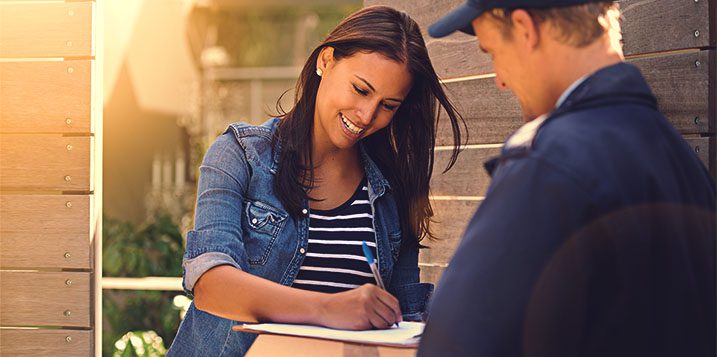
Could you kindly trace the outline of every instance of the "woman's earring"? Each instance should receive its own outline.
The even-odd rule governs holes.
[[[322,69],[318,68],[316,70],[316,74],[321,77],[323,73]]]

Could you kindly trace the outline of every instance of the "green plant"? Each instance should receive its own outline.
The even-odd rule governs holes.
[[[105,217],[103,221],[103,272],[105,277],[181,276],[182,272],[183,239],[178,226],[166,215],[162,215],[138,227],[130,223]],[[161,341],[170,346],[180,322],[180,313],[182,309],[173,303],[177,291],[147,291],[103,290],[103,356],[109,356],[127,356],[140,355],[147,356],[164,355],[163,348],[145,347],[138,349],[133,343],[131,348],[126,348],[121,351],[115,351],[115,343],[119,343],[131,331],[151,331],[160,337]],[[134,342],[144,337],[135,334]]]
[[[153,331],[136,331],[132,332],[129,332],[115,342],[114,347],[113,357],[121,357],[144,356],[149,357],[160,356],[164,356],[167,352],[163,342],[163,339]]]
[[[106,217],[103,221],[103,275],[115,277],[173,276],[181,276],[182,272],[181,264],[183,251],[183,239],[178,225],[174,223],[168,215],[160,215],[153,220],[137,228],[133,224]]]

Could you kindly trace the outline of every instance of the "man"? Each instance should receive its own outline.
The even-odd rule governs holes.
[[[418,356],[661,356],[715,356],[715,184],[695,154],[658,111],[655,98],[637,68],[624,62],[620,44],[619,9],[614,3],[586,0],[469,0],[428,28],[431,36],[440,38],[458,30],[477,36],[482,51],[492,56],[498,88],[512,90],[520,104],[527,123],[507,140],[500,156],[484,165],[493,178],[485,199],[466,229],[465,234],[436,291]]]

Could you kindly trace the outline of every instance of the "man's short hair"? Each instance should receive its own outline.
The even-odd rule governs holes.
[[[610,2],[600,2],[572,6],[543,9],[525,9],[530,15],[537,26],[549,21],[557,31],[557,40],[565,44],[579,48],[589,45],[599,38],[608,30],[615,25],[620,16],[618,3]],[[488,15],[499,23],[503,36],[507,39],[511,38],[512,22],[511,15],[513,10],[503,9],[488,10]]]

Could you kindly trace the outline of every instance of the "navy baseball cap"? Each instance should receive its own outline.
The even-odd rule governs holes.
[[[452,11],[429,26],[428,32],[431,37],[438,38],[447,36],[456,31],[461,31],[471,35],[475,35],[472,25],[472,21],[487,11],[495,8],[510,9],[550,8],[577,5],[595,2],[608,2],[605,0],[466,0],[466,2],[452,10]]]

